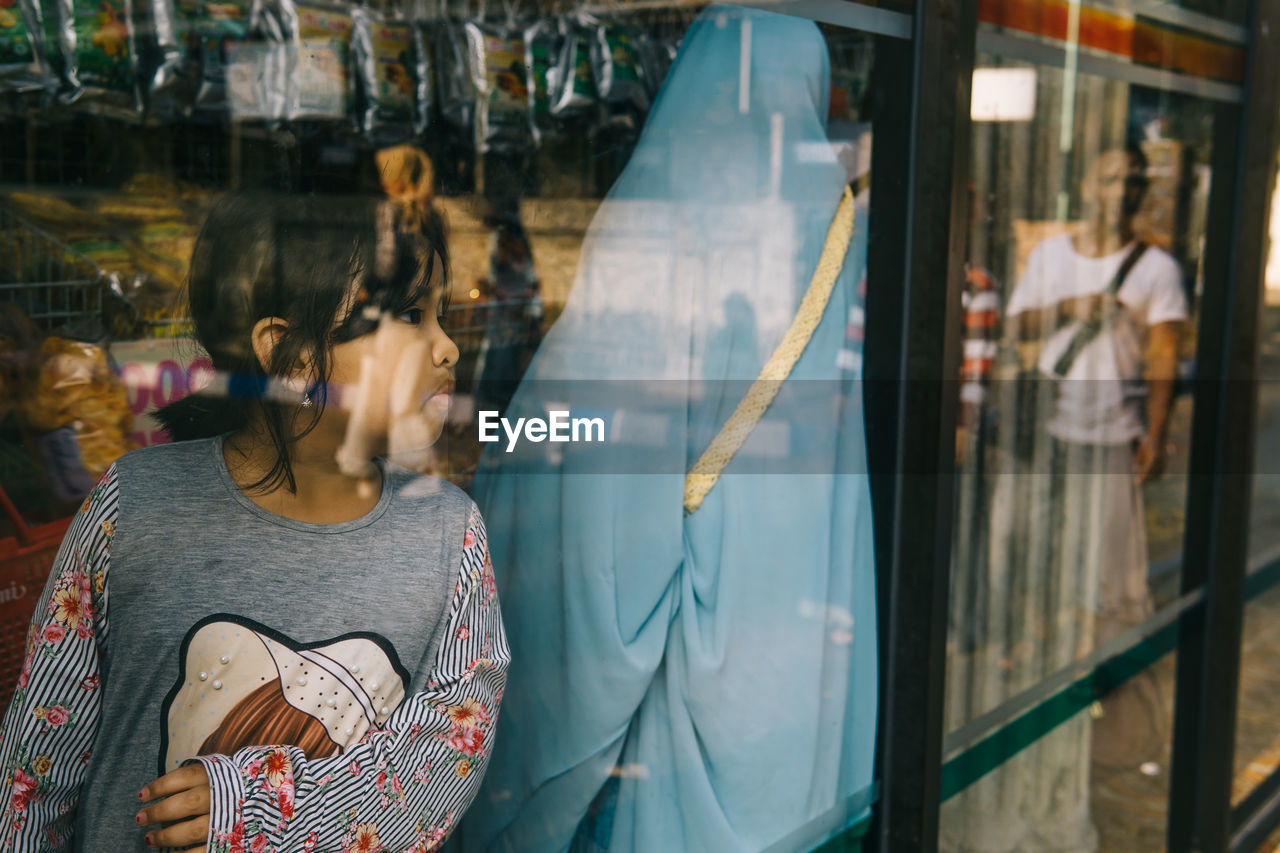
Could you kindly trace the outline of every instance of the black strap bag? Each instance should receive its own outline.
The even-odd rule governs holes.
[[[1044,432],[1046,422],[1056,400],[1057,382],[1065,378],[1076,360],[1086,347],[1102,332],[1106,318],[1100,316],[1079,323],[1068,345],[1054,362],[1052,375],[1046,374],[1037,365],[1020,371],[1015,381],[1014,419],[1015,425],[1014,450],[1019,459],[1028,461],[1033,458],[1037,441]],[[1104,293],[1116,296],[1135,265],[1148,248],[1146,243],[1138,241],[1123,260]]]

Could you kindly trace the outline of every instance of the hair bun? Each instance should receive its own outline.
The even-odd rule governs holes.
[[[387,195],[392,199],[424,209],[430,205],[434,196],[434,169],[431,161],[424,151],[415,146],[405,144],[379,150],[375,156],[382,186]]]

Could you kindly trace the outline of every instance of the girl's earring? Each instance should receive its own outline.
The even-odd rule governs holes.
[[[312,408],[313,402],[309,394],[310,393],[304,393],[301,403],[302,408]]]

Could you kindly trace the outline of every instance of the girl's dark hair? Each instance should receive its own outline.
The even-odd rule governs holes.
[[[188,281],[190,312],[197,342],[209,353],[214,370],[228,377],[227,394],[196,393],[157,412],[158,419],[175,441],[211,437],[259,426],[276,449],[275,466],[249,489],[296,488],[291,462],[291,444],[314,428],[325,406],[332,345],[372,331],[383,311],[399,312],[421,299],[435,279],[447,289],[448,259],[444,220],[433,205],[411,205],[370,196],[337,196],[237,193],[222,197],[211,210],[194,247]],[[270,316],[288,322],[265,371],[254,353],[251,336],[255,323]],[[303,373],[312,407],[269,397],[270,378]]]

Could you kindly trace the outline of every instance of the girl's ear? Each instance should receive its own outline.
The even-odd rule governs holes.
[[[287,321],[278,317],[265,317],[256,322],[251,332],[251,342],[256,359],[264,373],[270,374],[275,352],[288,327]]]

